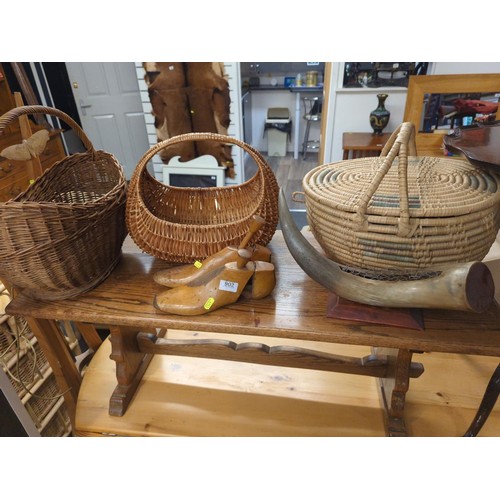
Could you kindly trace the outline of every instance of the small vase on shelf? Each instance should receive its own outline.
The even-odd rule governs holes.
[[[370,124],[373,129],[375,134],[380,135],[389,122],[390,117],[390,113],[385,107],[385,101],[389,94],[377,94],[378,104],[377,108],[370,113]]]

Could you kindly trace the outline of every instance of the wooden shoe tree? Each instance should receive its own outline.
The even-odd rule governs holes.
[[[175,287],[188,284],[193,280],[206,273],[212,270],[220,267],[227,263],[236,261],[238,256],[238,250],[245,248],[254,234],[264,225],[265,221],[261,216],[255,216],[251,224],[248,232],[238,247],[233,246],[229,246],[225,248],[201,262],[170,268],[157,272],[153,277],[154,281],[161,285],[169,287]],[[251,259],[254,261],[264,261],[269,262],[271,258],[271,251],[267,248],[261,245],[255,245]]]
[[[249,249],[240,249],[237,253],[237,260],[203,274],[191,283],[172,288],[156,295],[153,305],[158,309],[167,313],[187,316],[204,314],[237,301],[247,284],[254,275],[256,264],[250,260],[252,253]]]
[[[254,274],[242,294],[245,298],[260,299],[267,297],[273,290],[276,284],[275,269],[273,263],[256,261]]]

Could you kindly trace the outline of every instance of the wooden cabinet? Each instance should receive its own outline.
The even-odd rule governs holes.
[[[360,158],[365,157],[379,156],[385,144],[391,135],[391,133],[376,134],[372,133],[352,132],[344,132],[342,145],[343,151],[343,160]]]
[[[16,196],[27,188],[33,177],[32,168],[30,162],[16,161],[5,158],[0,155],[0,202],[5,202]],[[52,166],[56,161],[60,160],[66,156],[61,137],[62,130],[50,130],[50,137],[45,149],[41,154],[39,159],[43,171]],[[11,92],[2,66],[0,64],[0,115],[4,114],[8,111],[16,106],[13,94]],[[0,135],[0,151],[9,146],[22,143],[23,138],[21,132],[20,126],[18,122],[9,124]],[[44,128],[39,125],[29,122],[33,133]]]

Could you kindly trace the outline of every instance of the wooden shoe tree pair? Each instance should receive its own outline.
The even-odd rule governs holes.
[[[257,299],[263,298],[271,293],[275,285],[275,278],[274,265],[267,262],[257,262],[251,261],[252,252],[247,249],[240,249],[237,253],[237,258],[235,262],[229,262],[218,268],[213,269],[194,279],[188,284],[169,289],[156,295],[154,301],[154,307],[166,313],[189,316],[205,314],[237,301],[240,297],[248,283],[251,287],[245,296]]]
[[[175,287],[188,284],[199,277],[212,270],[220,267],[230,262],[235,262],[238,257],[238,250],[246,248],[251,238],[266,222],[261,216],[255,216],[251,224],[248,232],[238,247],[234,246],[229,246],[225,248],[201,262],[170,268],[157,272],[153,277],[154,281],[162,286]],[[259,261],[270,262],[271,258],[271,251],[267,248],[261,245],[255,245],[250,261]]]

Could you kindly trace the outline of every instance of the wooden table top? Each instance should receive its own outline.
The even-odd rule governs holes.
[[[204,315],[187,317],[166,314],[153,307],[153,296],[165,288],[152,281],[154,272],[169,266],[165,262],[143,253],[125,247],[122,259],[112,274],[97,288],[77,298],[51,302],[31,299],[20,294],[8,307],[8,313],[45,319],[70,320],[101,324],[138,326],[144,328],[166,328],[296,339],[368,346],[401,348],[415,350],[500,356],[500,309],[496,303],[487,312],[479,314],[459,311],[424,310],[425,331],[328,318],[326,314],[329,292],[306,275],[301,269],[288,251],[281,232],[277,231],[269,246],[273,253],[272,260],[276,266],[277,284],[271,295],[262,300],[241,299],[235,303]]]
[[[361,151],[365,150],[370,151],[381,150],[391,135],[391,133],[383,133],[379,135],[372,133],[363,133],[345,132],[343,135],[343,150],[357,150]]]

